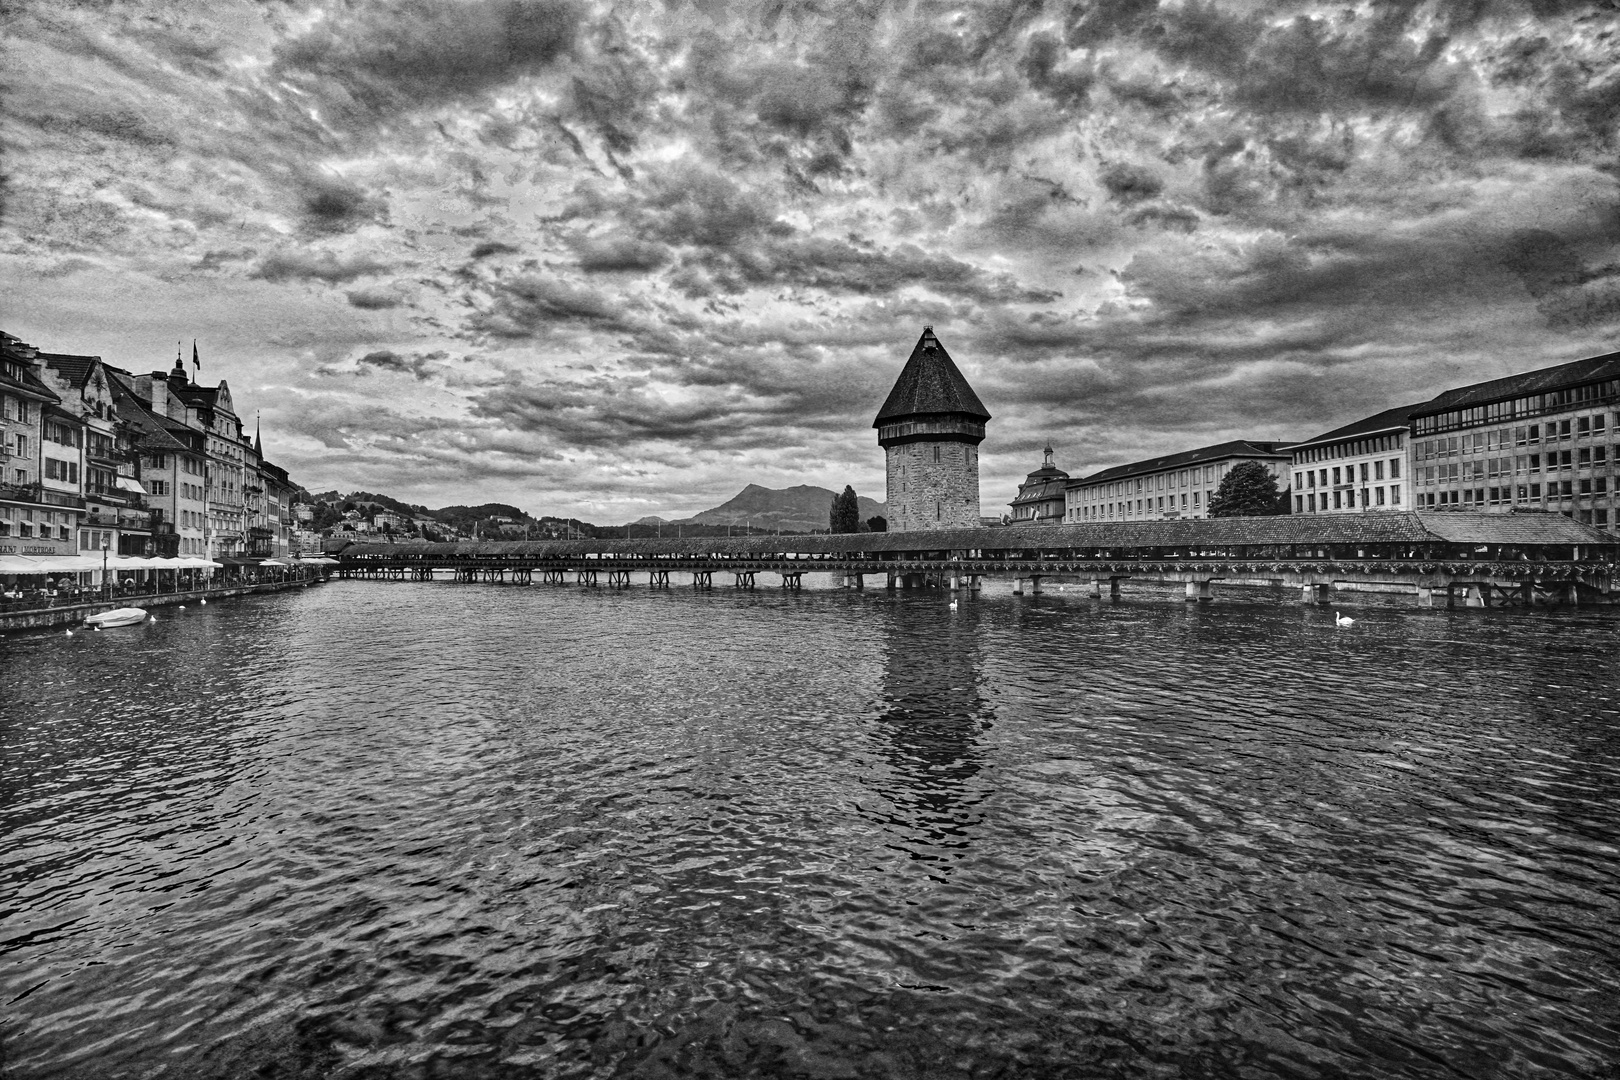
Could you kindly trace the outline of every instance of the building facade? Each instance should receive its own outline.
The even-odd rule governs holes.
[[[1010,521],[1015,524],[1061,524],[1066,518],[1066,488],[1069,478],[1068,474],[1054,465],[1052,448],[1049,444],[1043,451],[1043,464],[1026,476],[1011,504]]]
[[[1279,491],[1287,492],[1292,456],[1281,441],[1237,440],[1112,468],[1069,482],[1066,489],[1066,522],[1206,518],[1210,499],[1232,467],[1246,461],[1260,462],[1277,481]]]
[[[71,415],[60,414],[61,399],[44,383],[43,362],[37,349],[8,334],[0,336],[0,461],[0,555],[76,555],[76,531],[83,514],[83,499],[74,487],[54,482],[48,488],[43,481],[47,416],[55,417],[57,435],[64,422],[71,426]],[[79,461],[77,452],[53,448],[50,461]],[[52,464],[53,473],[63,466]]]
[[[190,381],[178,357],[173,370],[138,376],[91,356],[44,353],[9,334],[0,334],[0,555],[101,555],[230,558],[226,565],[246,564],[293,551],[295,485],[283,470],[263,459],[260,440],[244,438],[225,382],[210,388]]]
[[[1410,458],[1419,509],[1454,507],[1477,511],[1550,511],[1616,533],[1616,454],[1620,447],[1620,353],[1612,353],[1447,391],[1412,412]]]
[[[1418,406],[1404,406],[1375,414],[1292,447],[1292,512],[1296,514],[1336,514],[1409,510],[1414,508],[1409,457],[1409,416]]]
[[[72,417],[78,426],[79,450],[78,491],[84,499],[84,514],[77,534],[79,554],[95,557],[103,553],[136,556],[166,556],[174,553],[164,515],[151,507],[139,478],[139,461],[132,442],[131,429],[116,407],[117,392],[109,370],[99,357],[43,353],[45,381],[60,398],[59,414]],[[56,471],[59,478],[69,461],[59,455]],[[67,447],[58,444],[58,454],[65,455]]]
[[[929,326],[925,328],[873,424],[886,454],[888,524],[891,531],[937,530],[979,526],[979,450],[990,416]]]

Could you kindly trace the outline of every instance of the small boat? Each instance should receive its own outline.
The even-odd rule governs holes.
[[[85,624],[99,628],[107,628],[131,625],[145,621],[149,615],[145,609],[134,607],[124,607],[89,616],[84,620]]]

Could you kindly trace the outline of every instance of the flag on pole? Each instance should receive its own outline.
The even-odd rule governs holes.
[[[192,361],[194,370],[200,373],[200,361],[197,346],[196,339],[194,339],[193,346],[193,356]]]

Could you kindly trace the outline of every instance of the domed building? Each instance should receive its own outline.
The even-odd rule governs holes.
[[[1054,465],[1052,448],[1049,444],[1044,450],[1043,465],[1027,475],[1011,505],[1011,521],[1015,524],[1058,524],[1063,522],[1065,511],[1065,492],[1069,475]]]

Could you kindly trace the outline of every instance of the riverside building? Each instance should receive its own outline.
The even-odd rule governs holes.
[[[0,334],[0,556],[43,556],[76,554],[75,535],[83,504],[77,493],[69,490],[47,490],[42,482],[45,411],[60,405],[60,398],[44,383],[38,350],[10,334]],[[64,460],[65,455],[52,455],[52,460]]]
[[[1061,524],[1065,518],[1067,473],[1054,465],[1052,448],[1049,444],[1043,451],[1043,465],[1028,475],[1011,504],[1010,520],[1014,524]]]
[[[1617,531],[1615,490],[1617,430],[1620,425],[1620,353],[1612,353],[1446,391],[1411,413],[1411,455],[1418,509],[1456,508],[1477,511],[1541,510],[1558,512],[1611,532]]]
[[[1414,509],[1408,457],[1409,441],[1408,415],[1421,406],[1412,405],[1386,410],[1291,447],[1292,459],[1292,512],[1296,514],[1336,514],[1407,510]]]
[[[90,356],[45,353],[9,334],[0,334],[0,557],[57,556],[86,556],[91,562],[101,555],[210,557],[228,566],[248,566],[292,551],[295,485],[285,471],[263,458],[261,440],[243,435],[225,382],[209,388],[190,381],[178,357],[173,370],[138,376]]]
[[[1292,457],[1283,441],[1237,440],[1112,468],[1066,483],[1067,522],[1180,519],[1207,517],[1210,498],[1232,467],[1246,461],[1258,461],[1277,480],[1279,491],[1287,491]]]
[[[889,512],[889,528],[894,531],[937,530],[979,526],[979,444],[983,441],[990,416],[935,335],[931,326],[926,327],[874,422],[880,444],[886,451],[886,501]]]

